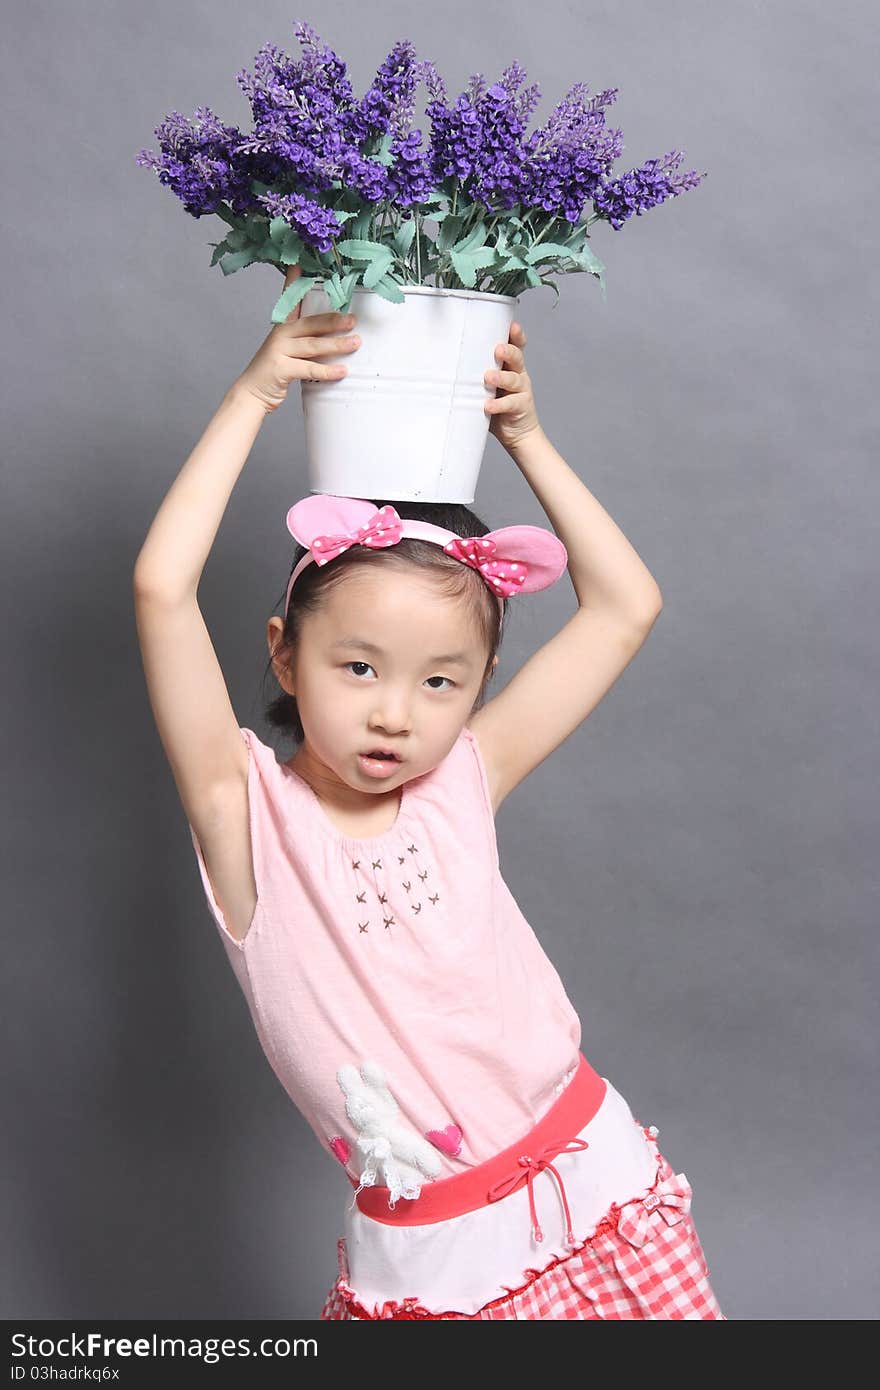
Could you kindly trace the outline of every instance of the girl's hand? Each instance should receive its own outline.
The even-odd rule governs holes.
[[[285,401],[288,387],[292,381],[339,380],[347,374],[347,367],[343,363],[321,364],[313,358],[355,350],[360,341],[343,333],[355,324],[357,318],[334,312],[301,317],[302,300],[284,322],[274,325],[263,343],[238,380],[239,384],[253,394],[263,405],[267,413],[273,412]],[[300,266],[290,266],[285,276],[284,290],[302,273]]]
[[[499,362],[508,364],[508,370],[487,370],[484,379],[487,386],[504,388],[497,397],[484,403],[484,410],[491,416],[489,430],[508,452],[536,429],[540,428],[533,397],[531,383],[525,367],[523,349],[526,342],[526,336],[521,326],[514,321],[510,326],[509,343],[496,345],[495,354]]]

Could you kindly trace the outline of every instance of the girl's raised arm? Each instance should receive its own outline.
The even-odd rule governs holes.
[[[133,582],[136,625],[149,696],[158,731],[185,810],[194,827],[205,825],[219,795],[234,782],[246,780],[247,754],[222,672],[198,604],[197,591],[204,565],[232,491],[265,416],[265,410],[252,394],[236,386],[226,394],[199,442],[161,504],[134,567]]]
[[[510,369],[486,372],[486,384],[503,388],[504,394],[484,404],[492,419],[490,429],[522,472],[567,550],[568,570],[578,601],[578,608],[562,629],[524,664],[504,689],[469,720],[486,764],[493,806],[496,811],[502,800],[581,724],[609,690],[643,644],[663,605],[659,585],[617,525],[552,445],[538,420],[531,383],[524,361],[525,331],[514,321],[508,343],[497,345],[496,354]]]
[[[300,317],[299,305],[284,323],[275,325],[247,368],[230,388],[158,510],[135,563],[133,578],[136,623],[150,700],[158,730],[188,819],[197,831],[216,822],[219,807],[228,800],[230,789],[241,789],[247,774],[247,752],[216,655],[198,605],[196,590],[233,488],[246,462],[263,419],[283,402],[290,381],[339,379],[348,371],[343,363],[321,363],[310,359],[351,350],[356,344],[338,333],[349,324],[336,312]],[[289,268],[284,287],[300,273],[298,266]]]

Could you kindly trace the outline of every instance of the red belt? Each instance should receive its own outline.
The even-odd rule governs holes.
[[[418,1198],[398,1198],[393,1210],[389,1205],[390,1188],[376,1184],[357,1191],[355,1199],[361,1212],[379,1222],[396,1225],[433,1224],[479,1208],[511,1194],[527,1183],[533,1236],[538,1241],[543,1239],[535,1208],[533,1188],[534,1176],[548,1168],[557,1180],[566,1217],[566,1241],[575,1243],[563,1180],[551,1160],[559,1154],[588,1148],[588,1143],[576,1136],[597,1113],[607,1090],[606,1081],[597,1074],[581,1052],[576,1073],[547,1112],[525,1136],[490,1159],[467,1170],[436,1182],[426,1181]]]

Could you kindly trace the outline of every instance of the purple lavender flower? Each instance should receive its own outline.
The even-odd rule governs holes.
[[[427,153],[420,150],[422,135],[420,131],[411,131],[404,139],[394,141],[389,150],[395,161],[388,169],[386,196],[402,209],[407,210],[424,203],[434,189],[434,183]]]
[[[449,177],[465,184],[479,164],[482,141],[482,123],[477,109],[467,94],[461,94],[451,110],[438,101],[430,102],[425,110],[432,122],[431,165],[434,180],[440,185]]]
[[[605,181],[594,196],[594,205],[599,213],[605,216],[617,231],[634,212],[638,217],[648,208],[655,206],[699,184],[701,176],[694,171],[678,174],[677,169],[684,155],[679,151],[672,151],[659,160],[649,160],[640,169],[629,171],[613,181]]]
[[[411,125],[415,107],[415,94],[420,78],[420,64],[416,61],[414,45],[409,40],[403,40],[396,45],[380,67],[374,80],[357,108],[361,124],[357,133],[361,142],[370,139],[380,139],[389,129],[399,137],[406,136]]]
[[[235,156],[235,142],[240,133],[236,127],[223,125],[207,106],[196,109],[192,123],[179,112],[172,112],[155,131],[162,151],[161,159],[149,150],[139,151],[136,164],[154,169],[162,183],[170,187],[181,200],[186,211],[197,217],[213,212],[225,198],[233,207],[245,203],[251,174],[247,162]]]
[[[605,126],[605,109],[617,98],[617,88],[590,97],[585,83],[575,84],[541,127],[527,135],[526,126],[541,97],[537,83],[525,88],[526,70],[514,60],[493,84],[477,72],[451,106],[442,77],[430,60],[418,61],[411,40],[396,42],[362,98],[356,99],[343,62],[308,23],[293,25],[302,53],[297,62],[267,42],[256,55],[253,74],[242,69],[235,78],[250,104],[254,129],[247,133],[224,123],[207,107],[197,107],[192,122],[175,110],[155,130],[161,153],[141,149],[135,162],[154,171],[195,218],[216,212],[235,229],[214,255],[234,250],[234,270],[253,260],[273,260],[283,268],[302,246],[311,254],[310,275],[365,270],[345,262],[335,244],[345,239],[348,217],[369,215],[374,256],[411,216],[429,217],[438,203],[447,203],[467,228],[455,266],[462,275],[484,266],[496,292],[517,292],[526,284],[542,283],[533,265],[514,257],[506,271],[503,251],[491,252],[503,229],[505,215],[517,209],[517,251],[545,237],[567,268],[596,270],[598,263],[584,249],[584,228],[601,218],[618,231],[628,219],[697,185],[705,175],[679,169],[683,154],[676,150],[617,176],[611,167],[623,150],[622,131]],[[415,242],[419,278],[424,258],[447,285],[455,281],[448,253],[432,255],[424,232]],[[414,127],[416,90],[422,82],[428,91],[429,140]],[[469,233],[483,219],[481,254],[468,263]],[[391,261],[412,279],[414,268],[394,245]],[[281,261],[279,219],[294,237]],[[565,260],[566,222],[574,228],[571,259]],[[361,220],[350,250],[361,249],[366,224]]]
[[[302,195],[296,194],[285,195],[270,192],[258,196],[258,201],[275,217],[283,217],[303,238],[322,252],[329,251],[342,229],[342,225],[337,220],[332,209],[326,208]]]
[[[603,109],[617,97],[616,89],[605,91],[588,101],[585,84],[575,84],[549,117],[544,126],[534,132],[527,141],[526,177],[522,191],[522,200],[526,205],[539,206],[545,213],[561,216],[575,224],[599,185],[601,178],[622,148],[621,131],[606,129]]]
[[[305,51],[301,63],[295,64],[273,45],[267,43],[256,57],[254,78],[243,69],[235,78],[252,106],[254,134],[239,141],[238,152],[262,157],[273,165],[273,177],[264,181],[280,181],[284,191],[325,193],[331,190],[347,144],[344,119],[355,100],[342,63],[330,49],[321,49],[317,37],[307,24],[296,27]]]

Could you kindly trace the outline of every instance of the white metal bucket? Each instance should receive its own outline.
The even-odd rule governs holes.
[[[310,491],[351,497],[472,503],[491,422],[482,405],[497,392],[484,384],[484,372],[500,367],[495,355],[496,343],[507,343],[518,297],[467,290],[426,286],[400,286],[406,301],[397,305],[362,287],[354,289],[351,304],[361,345],[352,351],[319,357],[321,362],[345,362],[349,374],[336,381],[301,381]],[[303,297],[301,317],[332,311],[324,289],[312,289]]]

